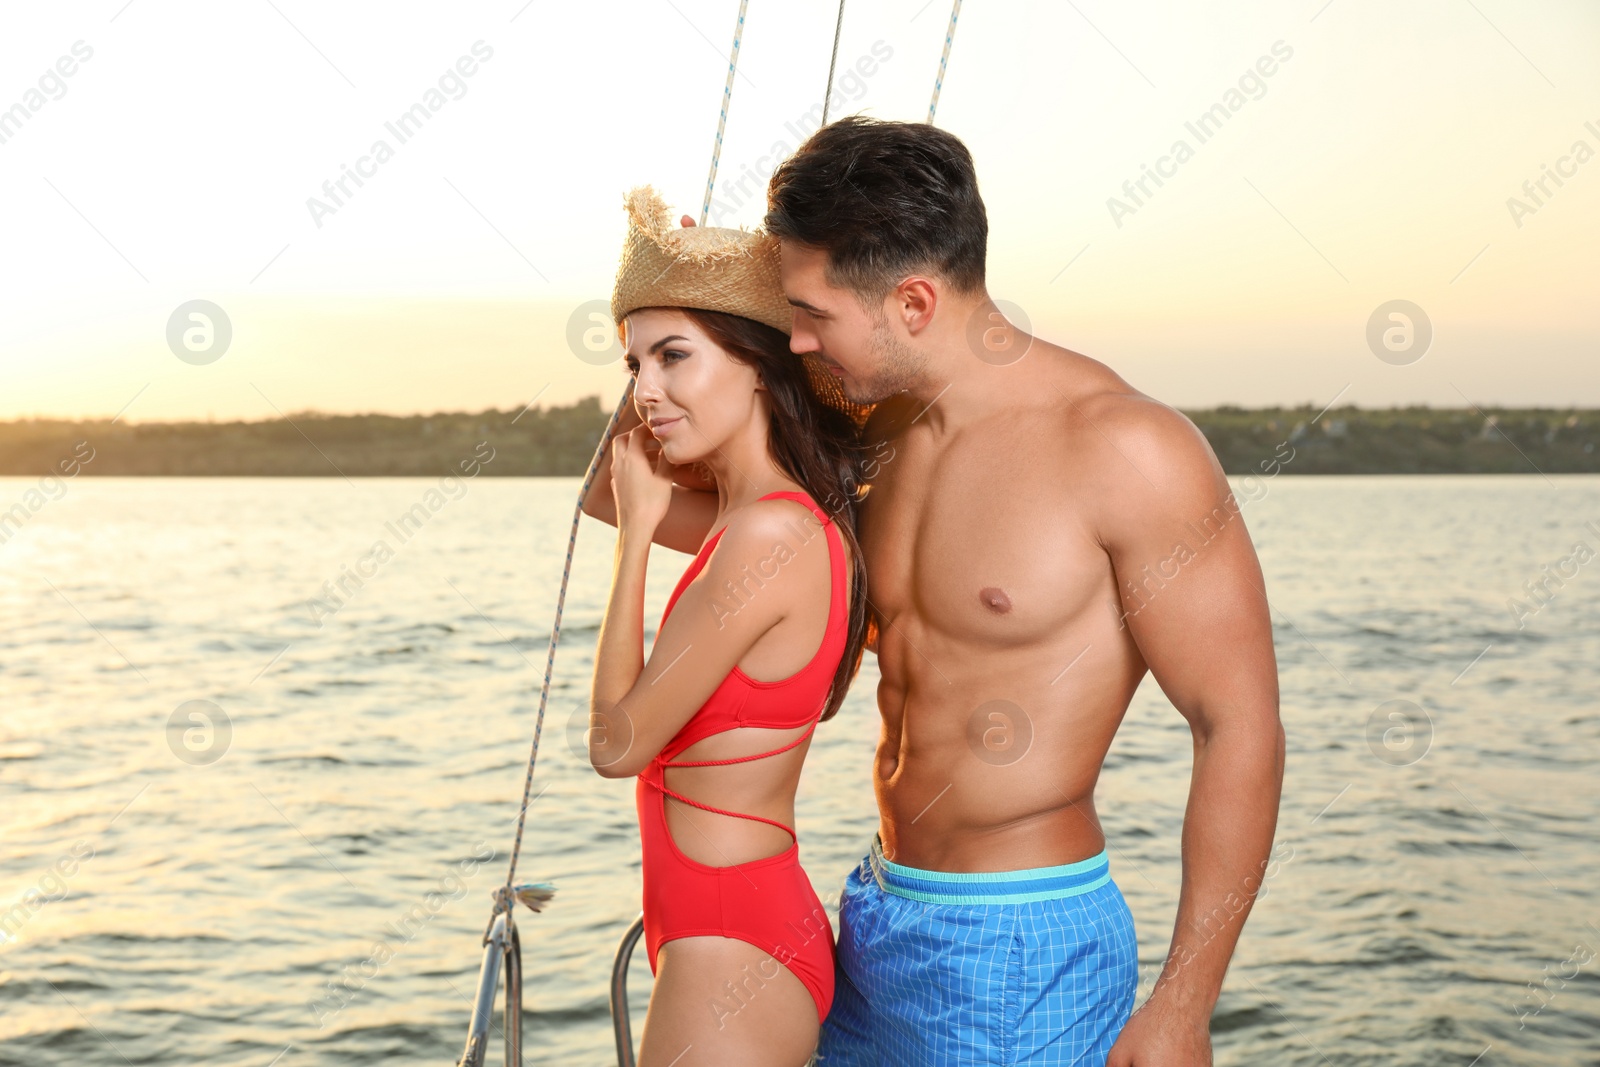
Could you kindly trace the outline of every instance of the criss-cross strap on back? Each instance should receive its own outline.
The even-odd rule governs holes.
[[[720,766],[752,761],[777,755],[796,747],[812,735],[818,722],[814,719],[803,734],[782,747],[766,752],[720,760],[696,761],[661,761],[657,764],[663,769],[661,780],[650,782],[664,793],[682,802],[713,813],[763,822],[783,829],[797,842],[797,836],[793,828],[785,824],[761,816],[724,810],[689,798],[665,786],[664,767],[697,767]]]

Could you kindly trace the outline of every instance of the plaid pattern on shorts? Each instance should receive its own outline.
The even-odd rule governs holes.
[[[818,1067],[972,1067],[1103,1067],[1111,1046],[1131,1013],[1137,985],[1137,946],[1131,913],[1110,874],[1105,853],[1073,865],[973,875],[926,871],[886,861],[876,840],[871,851],[846,879],[840,906],[835,999],[823,1028],[816,1060]]]

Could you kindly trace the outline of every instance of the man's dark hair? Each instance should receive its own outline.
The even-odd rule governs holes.
[[[909,274],[927,270],[939,274],[958,292],[971,295],[985,283],[987,220],[971,155],[959,138],[933,125],[848,116],[817,130],[796,153],[780,165],[769,182],[765,228],[776,236],[827,252],[827,277],[831,284],[852,290],[870,307]]]

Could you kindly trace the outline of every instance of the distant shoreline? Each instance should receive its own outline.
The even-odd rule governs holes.
[[[257,422],[114,423],[110,420],[19,420],[0,422],[0,476],[227,476],[304,477],[442,476],[458,471],[463,461],[481,460],[481,474],[492,476],[582,476],[610,414],[597,396],[564,407],[408,416],[299,414]],[[1347,406],[1322,411],[1308,405],[1297,407],[1184,409],[1184,413],[1204,433],[1228,475],[1274,477],[1280,474],[1519,474],[1600,473],[1600,410],[1573,408],[1362,408]],[[485,441],[494,458],[483,462]]]

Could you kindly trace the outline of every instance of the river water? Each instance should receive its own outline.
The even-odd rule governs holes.
[[[27,520],[0,547],[0,927],[0,1064],[450,1064],[460,1052],[492,887],[503,881],[578,479],[80,479],[34,498],[35,479],[0,478],[0,510],[23,501]],[[1275,869],[1236,954],[1213,1022],[1217,1064],[1600,1064],[1599,715],[1600,562],[1576,562],[1575,542],[1600,552],[1600,478],[1588,476],[1282,477],[1238,489],[1271,592],[1289,755]],[[614,945],[639,908],[639,862],[631,780],[601,780],[582,757],[581,714],[611,562],[611,529],[583,520],[519,875],[559,885],[543,914],[522,911],[529,1064],[613,1064],[606,995]],[[1179,890],[1179,836],[1192,753],[1186,725],[1147,677],[1114,744],[1097,797],[1116,875],[1138,923],[1144,994],[1162,963]],[[870,654],[843,710],[817,732],[797,800],[804,864],[829,906],[877,826],[868,772],[877,730]],[[653,625],[688,556],[656,550],[646,616]],[[637,1029],[650,988],[642,946],[631,979]],[[1566,573],[1541,605],[1527,600],[1523,583]],[[394,524],[417,504],[425,519],[407,531]]]

